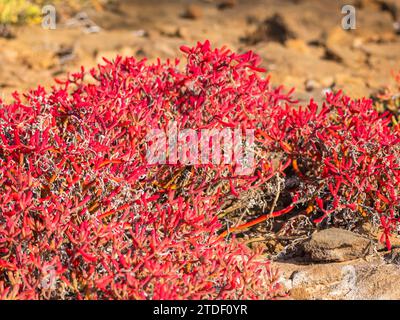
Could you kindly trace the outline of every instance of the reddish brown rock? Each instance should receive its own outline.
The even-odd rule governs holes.
[[[201,7],[197,5],[193,4],[191,4],[187,6],[185,11],[183,15],[185,18],[192,19],[198,19],[202,18],[203,14],[203,11]]]

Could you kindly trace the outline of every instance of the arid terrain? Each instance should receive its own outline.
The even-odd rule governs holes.
[[[269,72],[274,85],[283,85],[288,89],[296,87],[295,96],[300,102],[307,101],[312,97],[319,102],[323,101],[326,91],[342,89],[353,98],[369,97],[379,92],[392,83],[391,71],[400,71],[400,0],[247,0],[159,1],[151,0],[120,0],[100,10],[88,9],[71,15],[63,13],[58,16],[57,29],[47,31],[40,26],[11,26],[8,35],[0,38],[0,98],[5,101],[11,100],[13,91],[23,92],[38,85],[50,87],[54,84],[53,78],[61,78],[83,66],[87,69],[101,63],[103,57],[111,59],[118,55],[128,55],[151,60],[181,57],[179,47],[208,39],[214,47],[226,46],[239,52],[252,50],[261,56],[263,65]],[[358,234],[336,229],[330,232],[318,231],[312,235],[319,238],[299,242],[300,259],[277,259],[276,264],[282,272],[282,281],[293,299],[400,299],[400,252],[397,247],[400,242],[394,239],[392,252],[386,252],[384,245],[379,244],[379,232],[365,226]],[[353,4],[356,9],[356,29],[347,31],[343,30],[341,23],[343,16],[341,9],[344,4]],[[279,244],[266,243],[266,247],[273,246],[274,254],[279,253]]]
[[[87,18],[71,17],[59,14],[56,30],[45,30],[39,26],[26,26],[12,28],[13,39],[0,38],[0,93],[2,98],[7,98],[15,89],[24,90],[38,85],[51,86],[54,77],[62,77],[66,72],[76,70],[82,65],[88,68],[101,61],[102,57],[113,58],[118,54],[135,56],[152,60],[158,57],[165,59],[179,57],[179,46],[209,39],[214,46],[225,45],[240,52],[252,49],[262,57],[263,64],[269,71],[275,84],[296,87],[297,96],[304,101],[311,96],[320,101],[328,88],[345,89],[348,94],[354,97],[369,96],[391,82],[390,72],[399,68],[400,40],[393,24],[400,18],[395,6],[398,1],[368,0],[348,1],[306,0],[190,1],[134,1],[123,0],[100,11],[92,9],[84,11],[95,24],[100,27],[100,32],[90,33]],[[341,6],[352,2],[356,8],[356,30],[344,31],[341,26]]]

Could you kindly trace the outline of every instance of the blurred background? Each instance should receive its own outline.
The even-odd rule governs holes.
[[[38,85],[50,87],[55,77],[60,78],[84,65],[87,69],[101,63],[103,57],[111,59],[118,54],[150,59],[183,57],[178,49],[183,44],[192,45],[199,41],[210,40],[213,46],[225,45],[239,52],[252,50],[261,56],[263,66],[268,69],[275,85],[283,84],[286,88],[296,87],[296,97],[304,102],[312,96],[320,102],[327,90],[343,89],[353,98],[373,95],[392,83],[391,70],[400,71],[400,0],[197,0],[64,0],[0,0],[0,99],[10,100],[12,91],[25,91]],[[342,6],[352,4],[357,12],[355,29],[345,31],[342,27]],[[57,20],[54,31],[43,28],[43,6],[50,3],[55,7]]]

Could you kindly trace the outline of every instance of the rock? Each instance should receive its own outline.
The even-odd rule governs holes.
[[[315,232],[311,237],[304,245],[305,254],[310,257],[311,261],[316,262],[342,262],[364,257],[369,254],[372,247],[371,244],[371,240],[367,239],[352,232],[346,230],[334,228],[324,230]]]
[[[398,2],[398,0],[377,0],[379,1],[375,1],[380,4],[382,10],[385,11],[389,12],[394,20],[400,18],[400,6]]]
[[[276,14],[266,19],[261,23],[260,23],[255,32],[249,35],[245,40],[247,42],[253,45],[263,41],[272,41],[281,43],[285,43],[287,40],[296,38],[296,34],[293,29],[289,28],[289,23],[287,22],[285,17],[279,14]]]
[[[356,25],[357,36],[365,38],[377,37],[379,39],[381,35],[390,33],[394,36],[393,24],[394,20],[392,14],[388,11],[375,11],[371,9],[367,9],[357,13],[357,18]]]
[[[355,3],[355,4],[358,9],[362,9],[369,8],[375,10],[379,10],[379,6],[380,7],[376,0],[357,0]]]
[[[318,82],[312,79],[307,79],[305,82],[305,87],[306,91],[311,92],[309,91],[313,91],[316,87],[320,87],[319,86]]]
[[[132,30],[132,34],[136,37],[144,37],[148,36],[148,32],[146,30],[142,29],[138,29],[133,31]]]
[[[232,8],[237,4],[237,1],[235,0],[222,0],[224,1],[220,1],[217,5],[218,9],[222,10]]]
[[[160,34],[169,37],[176,37],[178,32],[178,28],[175,26],[168,23],[169,24],[163,24],[158,27]]]
[[[400,20],[395,22],[394,21],[393,25],[395,32],[397,35],[400,35]]]
[[[185,12],[184,11],[183,17],[190,19],[198,19],[202,18],[203,14],[203,11],[201,7],[197,5],[193,4],[191,4],[187,6]]]
[[[184,39],[188,39],[190,35],[190,32],[188,28],[181,26],[178,27],[170,24],[163,24],[157,27],[161,35],[168,37],[174,38],[176,37]]]
[[[369,299],[392,299],[396,300],[400,299],[400,270],[398,265],[392,264],[382,264],[382,258],[378,256],[369,261],[360,259],[350,262],[341,262],[312,265],[301,265],[289,263],[274,263],[275,266],[279,268],[281,274],[280,281],[282,285],[289,293],[289,297],[293,299],[321,299],[325,300],[346,299],[350,300]]]
[[[361,50],[355,50],[359,48],[353,47],[355,40],[351,33],[342,29],[341,27],[335,27],[328,32],[325,37],[325,59],[334,61],[340,63],[342,63],[350,67],[354,66],[355,64],[359,65],[365,63],[365,53]],[[358,43],[355,44],[358,45]]]
[[[390,299],[400,299],[400,279],[399,266],[391,264],[383,265],[377,263],[370,265],[361,265],[356,267],[356,276],[355,289],[350,297],[352,299],[379,299],[383,300]]]
[[[58,57],[59,61],[60,64],[64,64],[75,59],[76,59],[76,55],[75,50],[73,46],[69,46],[61,45],[59,49],[57,50],[56,55]]]

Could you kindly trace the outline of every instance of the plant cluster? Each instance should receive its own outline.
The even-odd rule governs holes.
[[[364,99],[353,101],[340,93],[328,94],[322,107],[318,111],[318,106],[311,101],[307,108],[284,110],[279,124],[285,144],[289,146],[286,153],[292,161],[292,168],[301,180],[298,190],[301,196],[299,201],[308,204],[307,213],[312,214],[315,223],[341,223],[344,227],[351,228],[359,221],[371,220],[375,225],[380,224],[383,232],[382,239],[390,250],[390,237],[392,233],[398,233],[400,194],[400,144],[399,125],[392,126],[390,113],[380,114],[374,108],[372,100]]]
[[[399,127],[390,125],[390,116],[376,112],[370,100],[351,100],[340,93],[328,95],[325,103],[320,107],[312,101],[305,107],[300,107],[282,87],[273,88],[268,79],[260,76],[259,57],[251,52],[236,54],[225,48],[213,50],[207,41],[192,48],[182,47],[188,61],[182,69],[178,60],[150,64],[130,58],[108,61],[87,73],[83,68],[62,81],[48,93],[40,87],[21,97],[16,93],[12,104],[0,103],[0,298],[129,299],[240,299],[273,298],[280,294],[277,272],[260,253],[252,251],[235,238],[225,238],[230,232],[240,231],[273,217],[304,211],[317,223],[335,223],[338,219],[349,224],[362,218],[381,223],[384,241],[390,246],[390,234],[398,231],[399,193]],[[238,163],[187,164],[183,163],[149,165],[145,159],[149,144],[146,137],[150,129],[166,130],[171,122],[177,123],[180,129],[208,129],[235,128],[255,130],[255,141],[251,147],[255,155],[251,173],[245,176],[235,174]],[[227,230],[217,217],[250,191],[269,196],[277,196],[274,202],[267,202],[268,212],[261,212],[258,218]],[[277,205],[279,196],[284,190],[290,201],[287,206]]]
[[[31,23],[38,23],[40,20],[41,10],[39,6],[35,2],[24,0],[2,0],[0,4],[0,24],[15,24],[23,22],[30,24]]]
[[[149,166],[146,162],[146,134],[151,128],[166,126],[171,119],[185,126],[223,126],[224,121],[242,121],[244,116],[233,110],[237,103],[240,108],[259,108],[260,112],[269,106],[267,99],[279,99],[277,90],[270,98],[268,84],[247,69],[253,67],[253,54],[237,55],[225,50],[213,52],[207,43],[187,51],[189,59],[185,72],[178,69],[177,61],[150,65],[132,58],[118,59],[90,72],[96,83],[86,83],[84,70],[71,76],[48,93],[40,87],[25,96],[26,103],[16,94],[14,103],[1,105],[0,111],[0,297],[5,298],[133,298],[137,299],[270,298],[275,296],[279,288],[276,273],[263,258],[235,240],[225,241],[217,233],[222,227],[215,214],[226,195],[235,194],[257,180],[264,180],[262,173],[239,180],[231,175],[233,167],[221,165],[203,167],[179,165]],[[256,121],[254,113],[249,115],[249,121]],[[186,185],[178,191],[177,184]]]

